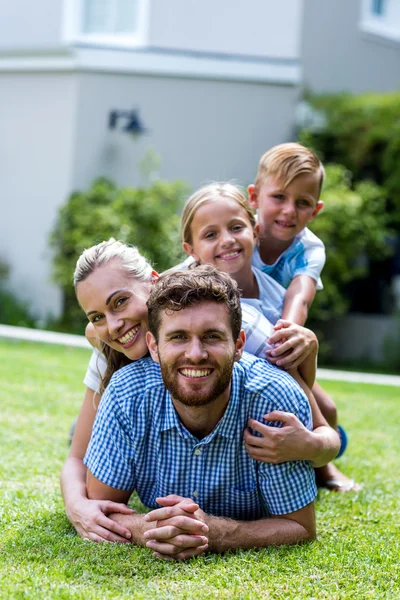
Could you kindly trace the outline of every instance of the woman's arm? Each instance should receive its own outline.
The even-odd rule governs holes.
[[[79,535],[84,538],[94,541],[111,541],[123,543],[128,543],[131,535],[129,530],[108,518],[107,514],[119,512],[126,514],[134,514],[132,510],[128,508],[125,504],[107,501],[89,500],[87,495],[86,478],[87,470],[83,460],[90,438],[97,409],[96,401],[99,402],[99,396],[91,388],[86,388],[85,397],[77,421],[76,426],[69,453],[62,469],[60,481],[67,516]]]

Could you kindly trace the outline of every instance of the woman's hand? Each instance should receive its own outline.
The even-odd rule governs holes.
[[[96,542],[107,542],[130,543],[131,535],[130,531],[106,516],[112,513],[119,513],[129,515],[136,513],[124,504],[103,500],[91,500],[87,498],[82,498],[68,509],[68,517],[80,537]]]
[[[275,348],[266,351],[266,357],[268,361],[277,366],[286,370],[291,370],[296,368],[312,353],[316,353],[318,349],[318,341],[316,336],[311,330],[286,320],[280,319],[274,327],[274,333],[269,337],[268,343]]]

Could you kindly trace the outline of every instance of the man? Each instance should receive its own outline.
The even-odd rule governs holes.
[[[311,416],[307,398],[291,377],[263,360],[243,353],[245,336],[241,328],[240,293],[230,276],[210,266],[165,275],[154,285],[148,301],[149,327],[147,342],[152,359],[144,358],[118,371],[113,377],[102,400],[85,461],[88,468],[88,496],[94,499],[105,499],[126,503],[135,489],[145,506],[156,509],[146,515],[112,515],[131,531],[133,543],[145,545],[153,550],[156,557],[168,559],[186,559],[209,550],[219,552],[229,549],[258,547],[307,541],[315,537],[314,499],[316,492],[313,469],[309,463],[303,461],[269,464],[255,461],[246,453],[242,433],[254,420],[261,421],[264,414],[277,410],[294,413],[307,427],[311,428]]]

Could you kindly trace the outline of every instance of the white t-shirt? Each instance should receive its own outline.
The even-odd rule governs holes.
[[[85,385],[87,387],[98,393],[100,392],[100,387],[102,378],[106,370],[107,362],[103,354],[96,349],[93,350],[83,382]]]
[[[259,292],[259,298],[241,298],[242,305],[250,305],[263,314],[270,324],[275,325],[277,321],[281,318],[283,308],[284,298],[286,290],[270,276],[253,267],[252,269],[257,281]]]
[[[317,283],[317,289],[322,289],[323,287],[320,275],[326,261],[325,247],[322,241],[313,233],[307,227],[294,237],[294,239],[291,245],[282,253],[274,264],[270,265],[265,264],[261,259],[258,249],[256,247],[253,255],[252,262],[253,266],[271,277],[287,289],[295,276],[300,275],[307,275],[314,279]]]

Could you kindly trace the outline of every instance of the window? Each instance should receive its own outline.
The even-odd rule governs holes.
[[[64,36],[67,41],[73,41],[121,47],[132,47],[145,44],[147,37],[147,25],[150,0],[64,0]]]
[[[400,0],[362,0],[362,16],[360,26],[365,33],[398,43],[400,43]]]
[[[375,15],[379,16],[383,14],[384,8],[384,0],[372,0],[372,13]]]
[[[82,33],[89,34],[101,34],[114,35],[135,33],[137,29],[137,22],[138,2],[134,0],[84,0],[84,11],[82,27]]]

